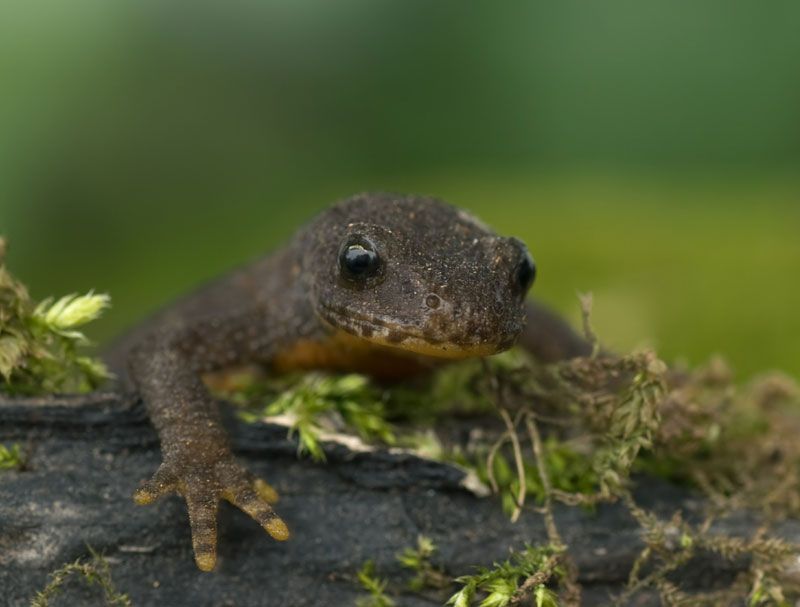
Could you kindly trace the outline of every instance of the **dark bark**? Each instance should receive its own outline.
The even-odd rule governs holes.
[[[225,505],[220,514],[219,562],[215,573],[201,573],[194,564],[184,502],[174,496],[147,507],[136,507],[130,497],[140,481],[149,477],[161,461],[156,437],[137,399],[110,394],[95,394],[82,397],[0,400],[0,443],[22,442],[31,452],[27,470],[0,472],[0,605],[25,605],[46,584],[48,573],[75,559],[88,556],[87,545],[107,556],[116,588],[131,595],[134,605],[349,606],[362,594],[354,576],[365,560],[373,559],[381,576],[397,582],[408,578],[394,557],[403,548],[414,545],[418,534],[430,535],[440,549],[433,560],[451,575],[462,575],[507,557],[509,548],[547,541],[542,516],[528,508],[517,524],[511,524],[495,498],[478,498],[461,487],[462,473],[458,469],[408,455],[383,451],[355,454],[338,445],[327,449],[328,461],[321,465],[296,457],[296,443],[287,440],[285,427],[230,422],[234,450],[248,468],[274,485],[282,496],[277,508],[294,535],[286,544],[273,541],[251,518]],[[601,505],[593,514],[578,508],[557,507],[556,522],[577,563],[586,605],[606,604],[610,593],[619,592],[642,545],[636,524],[621,505]],[[696,495],[653,479],[642,479],[637,494],[642,504],[668,516],[677,509],[696,514],[700,501]],[[710,556],[698,559],[680,575],[683,587],[710,588],[731,580],[744,564],[724,562]],[[756,524],[746,516],[728,518],[719,531],[749,537]],[[70,583],[57,605],[90,604],[84,587]],[[422,597],[408,593],[397,597],[398,606],[442,605],[443,596]],[[793,522],[783,525],[781,536],[800,541],[800,526]]]

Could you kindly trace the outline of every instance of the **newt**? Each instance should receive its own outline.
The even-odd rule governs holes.
[[[118,342],[107,357],[112,365],[126,359],[127,375],[140,394],[160,440],[163,464],[134,493],[135,503],[145,505],[175,491],[186,501],[196,564],[203,571],[211,571],[216,564],[217,514],[220,499],[229,501],[257,521],[276,541],[289,539],[289,528],[273,509],[277,491],[237,463],[220,420],[220,414],[202,379],[206,373],[245,363],[258,363],[275,372],[310,369],[365,373],[383,379],[398,380],[450,360],[493,355],[519,343],[543,362],[588,354],[591,347],[562,320],[545,307],[525,298],[536,277],[536,264],[521,240],[498,235],[468,212],[431,197],[365,193],[338,202],[313,219],[282,248],[233,271],[179,300]]]

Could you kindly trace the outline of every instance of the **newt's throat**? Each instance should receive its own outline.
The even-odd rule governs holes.
[[[384,347],[341,331],[335,331],[328,336],[320,338],[300,339],[277,353],[272,362],[272,370],[279,373],[307,370],[324,370],[336,372],[352,372],[363,373],[384,380],[394,381],[416,376],[429,370],[441,359],[426,358],[396,349]]]
[[[393,326],[385,322],[379,322],[345,316],[330,312],[326,317],[322,317],[322,322],[332,330],[340,342],[348,343],[357,348],[371,348],[375,350],[389,350],[402,355],[402,353],[436,359],[448,359],[453,360],[491,355],[507,349],[508,345],[489,342],[461,343],[436,335],[418,335],[400,326]]]

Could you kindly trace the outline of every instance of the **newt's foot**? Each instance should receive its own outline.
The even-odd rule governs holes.
[[[286,525],[270,506],[278,500],[278,494],[269,484],[253,475],[237,463],[231,454],[212,463],[198,462],[176,464],[164,462],[150,480],[146,481],[134,494],[134,501],[140,505],[146,505],[167,494],[176,492],[183,496],[187,505],[196,564],[202,571],[211,571],[216,564],[217,516],[219,500],[224,499],[235,505],[254,519],[276,540],[283,541],[289,539],[289,531]]]

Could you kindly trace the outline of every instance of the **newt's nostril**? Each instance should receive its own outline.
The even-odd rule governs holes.
[[[441,299],[437,295],[433,294],[428,294],[425,300],[426,306],[431,309],[438,309],[441,303]]]

